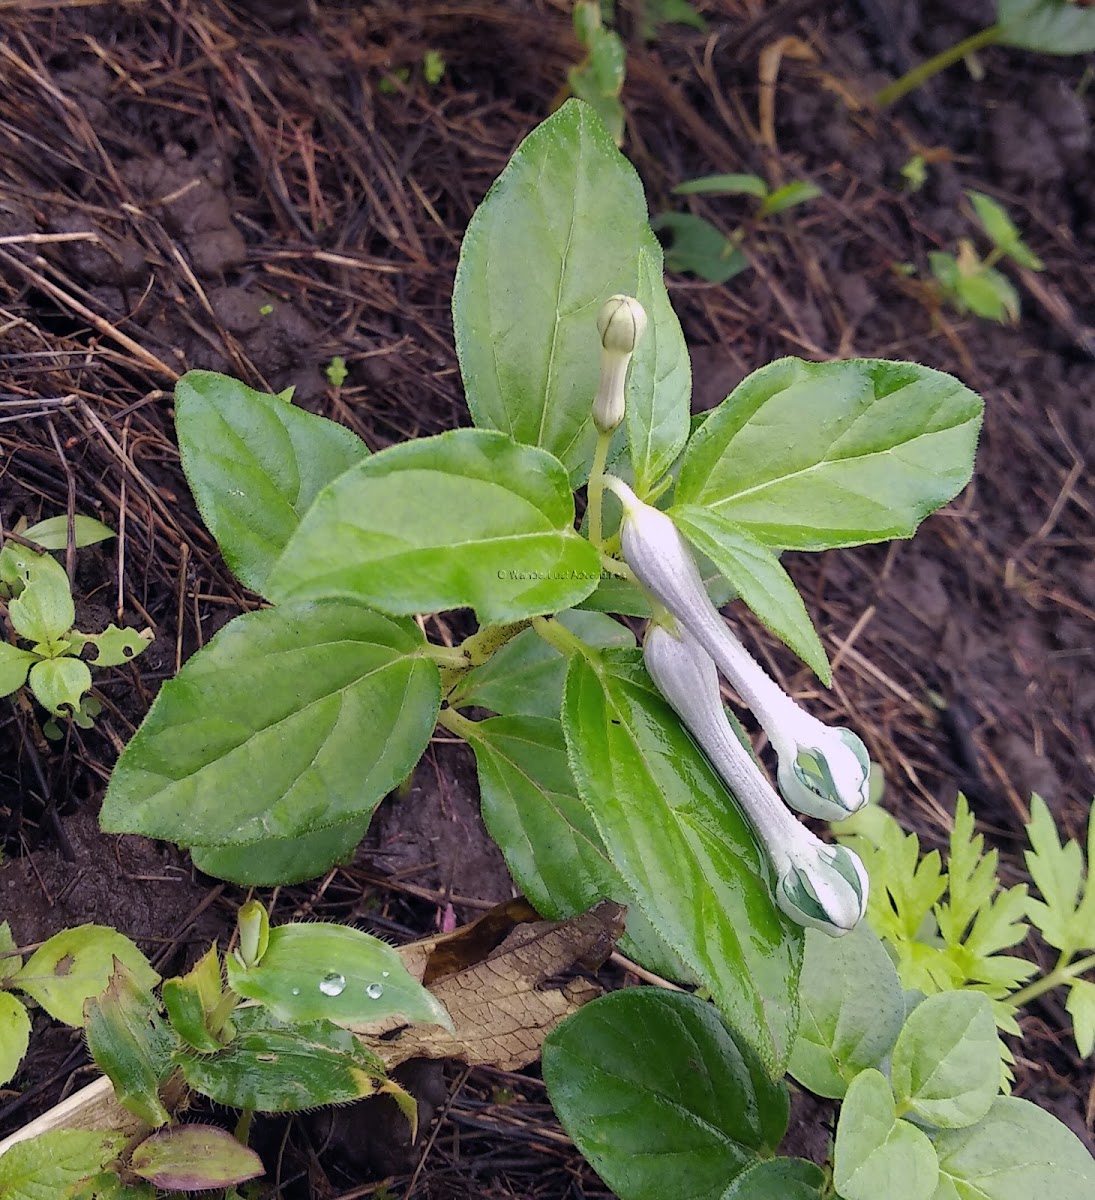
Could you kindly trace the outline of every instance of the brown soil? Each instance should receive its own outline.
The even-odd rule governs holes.
[[[32,708],[16,704],[0,722],[0,818],[8,859],[0,870],[0,910],[24,945],[80,920],[114,923],[172,970],[216,936],[226,940],[242,893],[198,877],[171,848],[98,834],[94,817],[110,767],[164,679],[253,599],[230,576],[195,514],[172,439],[170,385],[188,367],[223,369],[271,391],[293,384],[305,406],[352,426],[372,447],[466,423],[447,310],[460,236],[474,207],[521,137],[547,114],[577,50],[566,1],[470,2],[57,2],[0,8],[0,390],[0,520],[75,511],[99,516],[124,536],[76,557],[75,580],[88,623],[152,625],[157,642],[137,663],[99,676],[104,715],[95,729],[47,746]],[[705,0],[710,36],[674,26],[644,47],[627,2],[617,4],[629,43],[626,150],[644,178],[653,210],[684,206],[669,193],[682,178],[725,170],[816,180],[825,197],[753,232],[746,242],[755,269],[721,288],[675,277],[670,288],[695,355],[697,408],[717,403],[743,374],[779,355],[909,357],[956,373],[985,396],[988,414],[974,484],[909,543],[788,559],[838,667],[833,693],[815,696],[806,671],[743,615],[775,672],[824,711],[861,731],[886,774],[888,806],[931,847],[944,844],[958,790],[965,790],[1010,879],[1021,879],[1020,834],[1030,790],[1040,791],[1069,835],[1082,831],[1095,787],[1095,580],[1090,473],[1095,389],[1095,183],[1089,62],[989,50],[978,84],[959,66],[883,116],[855,96],[991,19],[991,2]],[[555,1124],[535,1073],[452,1072],[447,1095],[433,1074],[416,1085],[443,1116],[414,1149],[367,1161],[354,1146],[385,1129],[379,1117],[282,1123],[266,1132],[283,1167],[272,1195],[366,1197],[380,1174],[399,1197],[592,1197],[607,1195]],[[438,743],[416,773],[410,795],[387,801],[355,863],[310,886],[264,893],[279,920],[295,914],[349,921],[402,940],[511,893],[474,808],[474,771],[466,752]],[[966,186],[1004,201],[1047,266],[1041,275],[1009,270],[1023,294],[1023,322],[1006,330],[942,311],[895,267],[971,233],[958,208]],[[1049,1107],[1091,1143],[1095,1071],[1076,1056],[1059,1001],[1051,996],[1026,1019],[1015,1090]],[[85,1061],[79,1036],[38,1021],[30,1055],[0,1113],[0,1133],[55,1102]],[[758,121],[760,60],[785,37],[768,139]],[[818,1157],[825,1114],[798,1104],[789,1149]],[[686,206],[731,230],[749,211],[738,200],[693,198]],[[923,190],[906,191],[899,169],[916,152],[931,162]],[[448,66],[438,86],[422,80],[425,50],[440,49]],[[330,388],[322,368],[337,353],[350,365],[346,385]]]

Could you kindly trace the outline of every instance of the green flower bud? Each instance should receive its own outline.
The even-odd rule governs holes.
[[[647,318],[643,307],[636,299],[623,295],[613,295],[602,307],[597,318],[597,328],[601,337],[602,351],[600,382],[593,407],[594,424],[601,433],[609,433],[619,425],[625,414],[625,388],[627,372],[631,357],[645,330]]]

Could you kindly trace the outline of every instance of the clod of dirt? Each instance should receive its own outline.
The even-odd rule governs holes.
[[[1028,741],[1017,733],[1007,732],[998,738],[995,749],[1009,776],[1014,787],[1024,797],[1034,793],[1044,797],[1051,806],[1056,802],[1064,802],[1064,796],[1060,777],[1056,769],[1049,759],[1038,755]]]
[[[369,836],[375,839],[374,859],[383,873],[434,891],[494,902],[506,901],[516,893],[500,851],[487,834],[479,812],[478,791],[470,753],[462,747],[438,746],[415,770],[409,790],[403,795],[394,794],[380,806]],[[479,914],[456,906],[457,913],[464,921]]]
[[[1061,180],[1066,172],[1048,127],[1042,119],[1016,104],[1002,103],[993,114],[990,123],[990,157],[995,167],[1014,185],[1044,184]]]
[[[1068,87],[1063,79],[1046,77],[1036,84],[1032,98],[1032,108],[1050,131],[1063,160],[1070,165],[1077,165],[1092,146],[1092,127],[1091,118],[1084,100]]]
[[[126,235],[117,236],[106,231],[101,224],[78,211],[63,209],[49,214],[49,231],[55,233],[92,233],[95,239],[60,243],[51,248],[52,256],[62,261],[73,274],[95,285],[133,286],[143,282],[148,272],[148,263],[144,251],[134,238]]]
[[[232,220],[232,209],[226,192],[228,168],[216,148],[202,151],[191,160],[182,146],[170,142],[160,158],[135,160],[125,165],[124,175],[131,187],[151,206],[160,210],[166,227],[182,241],[197,274],[204,277],[216,277],[243,265],[246,260],[246,243]]]
[[[692,371],[692,413],[706,412],[721,403],[749,372],[749,367],[731,350],[717,344],[690,347]]]

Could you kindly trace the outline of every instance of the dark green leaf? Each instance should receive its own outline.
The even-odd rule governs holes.
[[[669,231],[671,242],[665,249],[665,265],[667,270],[691,273],[712,283],[722,283],[748,269],[749,261],[739,247],[711,223],[703,218],[687,213],[662,213],[652,217],[651,226],[655,231]]]
[[[998,40],[1002,43],[1044,53],[1068,55],[1087,53],[1095,49],[1095,10],[1072,0],[998,0],[997,11]]]
[[[235,1039],[221,1053],[197,1057],[180,1053],[176,1058],[190,1086],[220,1104],[264,1112],[291,1112],[319,1106],[349,1102],[372,1094],[385,1073],[381,1060],[358,1041],[352,1033],[324,1020],[287,1027],[261,1006],[237,1011]]]
[[[732,797],[648,679],[638,651],[606,651],[589,659],[577,654],[570,662],[562,714],[568,750],[581,798],[588,807],[608,855],[648,919],[713,997],[739,1034],[750,1041],[773,1073],[786,1064],[797,1025],[796,991],[803,944],[802,931],[779,912],[770,894],[768,865]]]
[[[114,960],[119,960],[129,969],[139,987],[149,989],[159,982],[159,977],[137,947],[127,938],[112,928],[90,923],[65,930],[49,938],[10,979],[10,986],[20,989],[35,1000],[54,1018],[71,1026],[80,1027],[84,1024],[84,1006],[86,1000],[101,993],[107,986],[114,971]]]
[[[590,815],[579,798],[567,759],[560,720],[533,716],[504,716],[474,723],[466,735],[476,755],[484,824],[504,855],[513,878],[536,909],[547,918],[558,921],[587,911],[598,899],[609,898],[628,905],[627,934],[621,943],[623,952],[662,976],[681,978],[682,967],[637,906],[617,870],[611,865]]]
[[[711,415],[692,438],[683,456],[675,503],[706,506],[771,546],[814,550],[910,536],[923,518],[955,496],[970,478],[982,411],[981,399],[949,375],[916,364],[864,359],[816,364],[787,357],[752,373]]]
[[[711,1006],[692,996],[649,989],[624,989],[587,1004],[550,1034],[543,1046],[543,1073],[555,1110],[582,1153],[621,1200],[715,1200],[723,1195],[728,1180],[774,1150],[786,1128],[789,1104],[784,1086],[772,1083],[749,1050],[732,1036]]]
[[[828,659],[798,590],[771,549],[715,511],[690,505],[672,508],[671,515],[685,537],[717,567],[733,586],[739,596],[768,628],[808,664],[827,687],[832,680]]]
[[[525,715],[558,718],[567,666],[566,658],[530,628],[502,646],[487,662],[467,673],[448,701],[454,706],[479,706],[507,716]],[[571,610],[559,613],[556,618],[569,630],[592,646],[635,646],[635,637],[626,626],[599,612]]]
[[[397,951],[377,938],[350,927],[327,923],[284,924],[270,930],[269,945],[258,964],[246,969],[231,955],[226,960],[229,987],[242,997],[260,1002],[282,1020],[297,1023],[323,1020],[346,1027],[362,1026],[386,1017],[399,1016],[408,1021],[452,1026],[445,1009],[424,986],[410,975]]]
[[[140,833],[198,847],[255,842],[266,837],[291,838],[368,815],[388,791],[405,778],[429,742],[439,705],[439,675],[434,664],[422,656],[426,640],[414,622],[391,619],[356,605],[333,602],[296,604],[246,614],[232,621],[161,690],[148,716],[115,767],[101,815],[104,830]]]
[[[281,396],[262,394],[229,377],[207,371],[188,371],[176,385],[176,425],[182,464],[204,522],[217,541],[228,565],[244,584],[263,595],[267,575],[320,490],[369,452],[363,442],[345,427],[297,408]]]
[[[397,615],[473,606],[482,624],[510,621],[571,606],[594,590],[602,569],[595,549],[575,532],[573,496],[563,466],[547,452],[518,444],[502,433],[464,429],[397,445],[360,463],[324,491],[303,521],[268,580],[268,592],[277,601],[330,597],[351,599]]]
[[[251,886],[289,885],[316,878],[334,864],[348,862],[362,840],[371,821],[371,811],[366,815],[294,837],[265,837],[249,843],[218,847],[191,845],[191,856],[198,869],[216,878]]]
[[[801,1019],[788,1070],[795,1079],[811,1091],[825,1097],[843,1098],[852,1079],[866,1068],[879,1066],[893,1047],[905,1017],[904,997],[897,971],[878,937],[864,921],[854,931],[837,940],[815,930],[808,930],[799,993]]]
[[[220,1127],[198,1124],[180,1124],[152,1135],[139,1144],[131,1155],[129,1170],[160,1188],[187,1192],[223,1188],[260,1176],[264,1166],[258,1155]]]
[[[159,1087],[170,1072],[175,1041],[159,1014],[154,998],[148,990],[139,985],[122,963],[115,959],[115,968],[110,983],[104,992],[88,1001],[85,1007],[88,1047],[97,1065],[111,1079],[115,1095],[122,1106],[152,1127],[166,1124],[170,1117],[159,1098]]]
[[[826,1176],[814,1163],[795,1158],[777,1158],[759,1163],[740,1174],[723,1195],[721,1200],[822,1200]]]
[[[547,448],[563,462],[575,487],[586,479],[596,438],[590,411],[599,376],[600,348],[595,322],[599,308],[613,293],[637,294],[640,256],[650,248],[645,201],[640,180],[590,107],[571,100],[525,139],[474,215],[464,237],[453,295],[454,332],[469,406],[477,426],[505,431],[518,441]],[[650,328],[632,363],[636,371],[655,343]],[[647,316],[658,322],[665,307],[660,301]]]
[[[165,980],[160,991],[168,1018],[175,1033],[190,1047],[201,1052],[213,1052],[222,1049],[222,1042],[210,1032],[209,1019],[223,995],[220,957],[215,943],[187,975]]]

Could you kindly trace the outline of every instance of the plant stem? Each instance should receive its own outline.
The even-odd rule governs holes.
[[[921,85],[936,74],[971,54],[996,42],[1000,33],[1000,27],[994,24],[957,43],[917,66],[900,78],[879,91],[874,98],[877,105],[884,109]]]
[[[1068,965],[1059,965],[1041,979],[1034,982],[1007,997],[1006,1002],[1013,1007],[1020,1007],[1029,1003],[1046,992],[1081,975],[1095,967],[1095,953]]]
[[[589,522],[589,541],[600,550],[602,543],[602,513],[605,472],[610,443],[613,435],[613,431],[598,433],[591,471],[587,485],[587,507]]]
[[[501,647],[529,626],[529,619],[523,619],[515,622],[485,626],[463,641],[458,649],[463,655],[471,667],[485,663]]]
[[[477,722],[471,720],[451,707],[447,707],[440,710],[437,723],[467,742],[473,734]]]
[[[602,567],[612,575],[636,583],[636,578],[628,565],[614,558],[606,551],[602,550],[600,555]]]
[[[532,617],[531,625],[541,637],[567,658],[571,657],[574,653],[588,654],[589,646],[580,638],[555,619],[541,617]]]
[[[422,653],[440,666],[457,669],[467,669],[471,664],[461,648],[441,646],[427,642]]]

